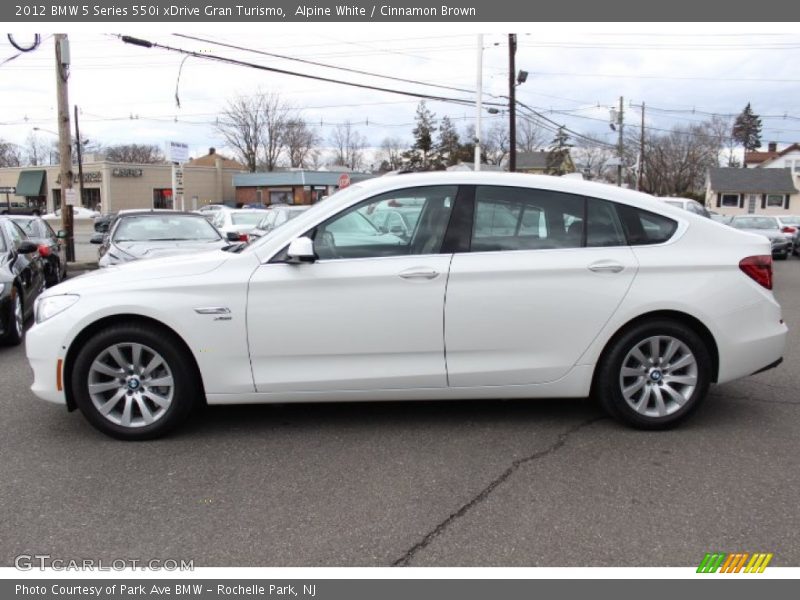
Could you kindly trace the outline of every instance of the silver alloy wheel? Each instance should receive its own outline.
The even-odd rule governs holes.
[[[162,418],[169,408],[173,400],[175,384],[170,367],[161,355],[147,346],[137,343],[117,343],[100,352],[90,366],[88,376],[88,391],[93,404],[100,414],[113,423],[125,427],[141,427],[152,424]]]
[[[19,293],[16,293],[14,297],[14,303],[13,307],[14,315],[14,325],[16,330],[17,336],[21,337],[23,333],[24,327],[24,317],[22,304]]]
[[[695,357],[687,345],[679,339],[667,335],[649,337],[637,343],[628,353],[623,360],[619,380],[622,393],[625,400],[632,409],[643,416],[652,417],[663,417],[675,413],[691,398],[698,381],[698,365]]]

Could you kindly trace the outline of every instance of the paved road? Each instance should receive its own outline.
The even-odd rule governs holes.
[[[777,292],[792,330],[784,367],[715,389],[694,419],[676,431],[646,434],[618,426],[586,401],[407,403],[208,408],[170,439],[147,443],[121,443],[98,434],[77,414],[37,401],[28,390],[30,374],[21,349],[0,349],[0,406],[3,416],[0,450],[0,563],[9,566],[17,553],[40,552],[63,558],[193,558],[197,566],[376,566],[397,564],[423,566],[695,566],[707,550],[775,552],[774,565],[800,566],[800,259],[776,265]]]

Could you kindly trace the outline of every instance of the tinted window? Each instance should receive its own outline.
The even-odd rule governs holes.
[[[318,227],[313,235],[315,250],[320,259],[361,258],[384,256],[435,254],[440,252],[456,193],[456,186],[432,186],[398,190],[369,199],[332,218]],[[389,230],[374,223],[372,218],[384,206],[403,207],[408,213],[402,227],[394,227]]]
[[[565,248],[582,246],[584,206],[584,197],[536,189],[490,186],[479,186],[476,191],[475,212],[471,246],[472,252]]]
[[[667,217],[644,210],[621,204],[616,204],[617,211],[623,226],[629,245],[642,245],[663,243],[670,239],[677,229],[677,222]]]
[[[588,231],[587,232],[586,245],[590,247],[597,247],[620,246],[627,245],[623,230],[616,213],[613,203],[593,198],[587,198]]]

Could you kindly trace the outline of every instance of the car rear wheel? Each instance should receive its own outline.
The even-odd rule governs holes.
[[[77,355],[72,372],[72,389],[77,406],[94,427],[110,436],[125,440],[143,440],[157,438],[169,432],[186,418],[202,393],[198,375],[191,360],[186,356],[181,343],[174,336],[156,327],[147,325],[118,325],[102,330],[89,339]]]
[[[711,377],[711,356],[702,338],[690,328],[679,322],[667,320],[656,320],[635,325],[614,340],[600,363],[594,391],[607,412],[624,423],[642,429],[665,429],[676,425],[687,418],[699,406],[706,396]]]

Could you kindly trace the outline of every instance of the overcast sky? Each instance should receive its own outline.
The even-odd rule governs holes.
[[[517,68],[529,71],[529,80],[518,88],[518,99],[559,123],[613,142],[614,134],[607,125],[609,110],[624,95],[628,121],[638,124],[640,102],[648,104],[647,125],[658,129],[705,119],[707,113],[738,114],[748,101],[764,121],[763,141],[789,143],[800,140],[800,35],[793,26],[755,24],[678,26],[593,24],[567,25],[528,24],[518,28]],[[84,28],[69,34],[71,45],[70,103],[80,106],[82,136],[106,144],[135,142],[161,144],[167,139],[189,142],[192,155],[204,154],[210,146],[224,148],[213,122],[230,97],[259,90],[276,92],[299,108],[326,141],[334,125],[350,119],[374,147],[389,135],[410,141],[417,99],[189,58],[184,65],[179,85],[180,109],[175,103],[176,79],[183,56],[176,53],[127,45],[111,35]],[[262,34],[225,25],[209,34],[207,25],[185,33],[212,40],[341,66],[470,90],[476,89],[476,30],[453,26],[438,32],[430,27],[328,25],[323,27],[295,26],[264,26]],[[53,39],[45,32],[40,48],[0,66],[2,101],[0,139],[23,145],[33,127],[56,130]],[[163,31],[163,27],[135,34],[170,46],[208,52],[270,66],[354,82],[448,97],[471,98],[470,93],[368,77],[183,39]],[[507,94],[507,35],[495,32],[484,36],[484,100],[501,102],[495,96]],[[474,120],[474,107],[429,101],[436,116],[449,115],[460,129]],[[0,42],[0,61],[17,53],[4,37]],[[29,42],[31,34],[18,34],[19,42]],[[489,122],[507,117],[486,115]]]

